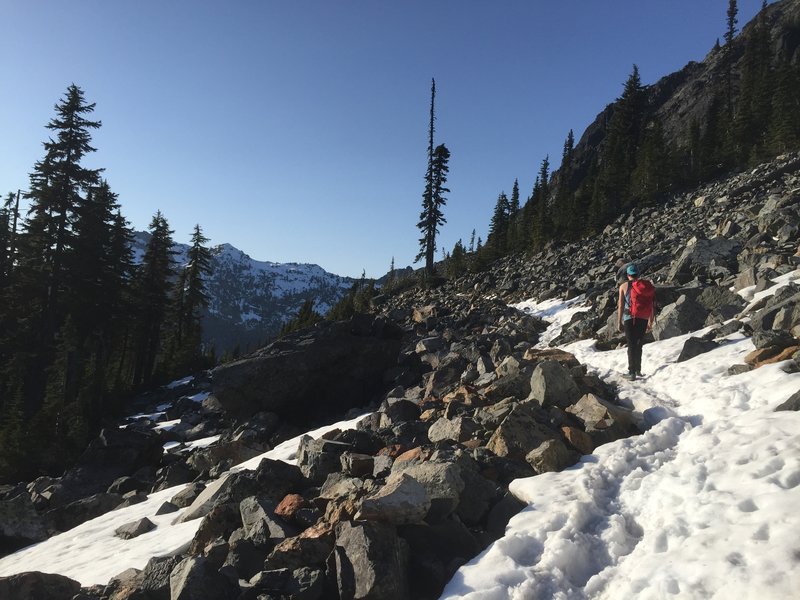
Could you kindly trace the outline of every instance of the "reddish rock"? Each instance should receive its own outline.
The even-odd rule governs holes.
[[[309,506],[309,503],[300,494],[289,494],[283,498],[276,508],[274,512],[276,515],[287,519],[292,519],[298,510]]]
[[[576,449],[583,454],[590,454],[593,452],[595,447],[591,437],[585,432],[577,428],[569,426],[563,426],[561,430],[566,440]]]

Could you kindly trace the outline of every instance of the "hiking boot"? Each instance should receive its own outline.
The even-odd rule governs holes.
[[[625,374],[623,374],[623,378],[630,381],[635,381],[638,375],[634,372],[629,372]]]

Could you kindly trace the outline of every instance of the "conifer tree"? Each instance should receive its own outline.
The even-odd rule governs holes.
[[[515,179],[512,189],[511,196],[509,200],[509,219],[508,230],[507,251],[518,251],[523,248],[523,244],[520,238],[523,236],[521,213],[520,196],[518,179]]]
[[[314,298],[307,298],[304,302],[295,316],[283,326],[278,337],[283,337],[289,333],[312,327],[317,323],[325,319],[323,316],[314,310]]]
[[[614,103],[614,111],[609,124],[607,138],[604,145],[601,164],[593,193],[591,212],[592,226],[596,230],[618,214],[623,207],[629,203],[629,191],[630,177],[635,165],[635,160],[640,138],[646,106],[646,97],[641,82],[637,66],[633,65],[633,70],[625,84],[622,96]]]
[[[461,239],[459,239],[455,244],[448,260],[446,269],[448,277],[455,278],[461,275],[466,271],[467,263],[466,249]]]
[[[534,248],[539,249],[549,240],[553,238],[553,224],[551,212],[550,201],[549,168],[549,155],[543,159],[537,179],[539,183],[536,220],[533,235],[533,242]]]
[[[150,238],[147,245],[142,263],[137,270],[134,281],[134,297],[136,326],[134,347],[133,366],[131,381],[134,387],[150,384],[153,380],[162,340],[163,328],[170,304],[170,287],[175,275],[173,261],[174,257],[172,231],[163,215],[158,211],[149,225]]]
[[[767,142],[771,151],[776,154],[782,153],[800,147],[800,66],[792,63],[784,56],[776,70],[774,79],[775,83],[771,104],[771,117],[767,133]]]
[[[736,26],[738,22],[738,13],[737,0],[729,0],[727,15],[727,28],[724,37],[726,45],[730,45],[735,37],[736,31]]]
[[[574,199],[570,189],[570,179],[572,174],[574,151],[574,134],[570,128],[563,147],[561,163],[558,173],[558,180],[552,203],[553,208],[552,213],[554,230],[557,235],[572,237],[572,230],[576,228],[574,222],[578,217],[575,213]]]
[[[498,197],[494,208],[493,215],[490,222],[487,240],[487,248],[491,248],[492,260],[505,254],[507,247],[510,212],[510,203],[505,193],[501,192]]]
[[[175,311],[173,336],[170,345],[172,375],[178,376],[186,372],[200,367],[203,353],[202,342],[202,312],[208,306],[209,298],[207,293],[206,280],[211,273],[211,252],[206,245],[209,240],[203,235],[199,224],[196,224],[192,234],[187,264],[180,271],[174,293],[175,301]]]
[[[476,231],[477,230],[473,229],[471,234],[469,248],[469,252],[474,254],[475,250],[475,241]]]
[[[31,278],[29,282],[39,292],[27,297],[32,301],[28,306],[39,313],[39,337],[45,344],[52,340],[63,314],[60,299],[66,279],[65,258],[73,239],[72,224],[76,217],[77,208],[83,200],[82,193],[98,183],[100,170],[83,168],[81,161],[85,155],[96,150],[91,145],[91,130],[100,128],[101,122],[88,120],[85,116],[94,111],[95,104],[86,104],[82,90],[73,84],[68,87],[65,97],[55,106],[56,116],[46,125],[56,136],[44,143],[45,157],[37,162],[31,175],[29,216],[20,244],[20,263]]]
[[[445,194],[450,191],[446,186],[450,153],[443,143],[434,149],[431,171],[431,192],[429,196],[430,200],[423,204],[423,208],[418,226],[424,235],[420,239],[420,252],[416,258],[417,261],[425,257],[425,271],[428,276],[433,274],[435,252],[437,248],[435,239],[439,232],[439,226],[446,222],[442,208],[447,203]]]
[[[638,151],[635,168],[631,176],[631,194],[636,203],[649,203],[658,199],[670,189],[675,177],[672,165],[672,156],[664,138],[663,127],[660,121],[655,120],[646,128],[642,143]]]
[[[747,41],[742,61],[740,90],[737,105],[737,109],[733,125],[733,149],[737,164],[746,164],[748,160],[754,163],[766,158],[766,132],[770,117],[774,85],[771,64],[771,47],[770,32],[764,21],[764,16],[762,12],[757,16],[755,24]]]
[[[428,146],[428,165],[425,178],[426,183],[423,195],[423,204],[418,227],[422,233],[420,240],[420,250],[414,262],[425,259],[425,273],[429,276],[433,275],[436,246],[436,237],[439,232],[438,227],[446,222],[441,208],[447,203],[444,194],[450,192],[445,186],[449,169],[448,165],[450,153],[443,143],[434,148],[435,116],[435,98],[436,92],[435,81],[432,78]]]

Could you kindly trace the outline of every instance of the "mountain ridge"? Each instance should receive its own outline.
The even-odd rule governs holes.
[[[291,262],[285,263],[257,260],[228,242],[210,247],[212,272],[206,282],[210,302],[203,314],[203,342],[219,355],[229,351],[253,349],[277,335],[284,323],[293,318],[305,300],[313,298],[316,311],[324,314],[348,292],[358,279],[332,274],[316,264]],[[133,251],[136,262],[140,262],[150,234],[136,231],[134,235]],[[189,248],[188,244],[174,243],[175,266],[184,266]]]

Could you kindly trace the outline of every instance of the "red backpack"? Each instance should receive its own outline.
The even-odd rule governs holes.
[[[655,287],[650,281],[642,279],[637,279],[629,282],[629,287],[630,301],[629,299],[630,314],[633,318],[648,319],[653,315],[655,296]]]

